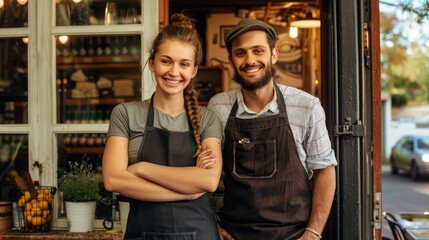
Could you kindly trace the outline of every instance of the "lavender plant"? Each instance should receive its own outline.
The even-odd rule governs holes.
[[[63,197],[65,201],[80,202],[92,201],[96,201],[101,200],[100,189],[99,187],[100,179],[97,178],[95,172],[92,168],[92,165],[84,158],[80,163],[76,162],[69,162],[70,170],[63,175],[59,180],[59,190],[63,192]]]

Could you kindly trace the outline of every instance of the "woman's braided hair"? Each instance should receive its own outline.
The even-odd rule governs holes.
[[[189,44],[195,48],[195,62],[194,66],[200,65],[202,58],[202,46],[200,37],[195,28],[195,21],[182,13],[175,13],[170,18],[170,22],[157,36],[153,42],[150,52],[150,58],[154,59],[156,54],[159,50],[159,46],[166,40],[177,40]],[[187,111],[188,117],[191,122],[194,136],[197,146],[197,150],[193,156],[197,156],[201,151],[200,123],[200,119],[198,99],[198,92],[195,86],[193,78],[184,91],[185,107]]]

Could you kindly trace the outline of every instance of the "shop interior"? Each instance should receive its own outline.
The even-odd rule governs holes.
[[[111,109],[121,102],[138,101],[145,97],[146,79],[142,70],[145,60],[148,39],[144,38],[142,30],[151,29],[144,15],[153,4],[142,1],[123,0],[109,1],[115,7],[109,8],[104,0],[80,1],[62,0],[52,1],[52,12],[53,24],[45,26],[28,24],[33,17],[29,17],[29,3],[25,1],[0,1],[0,31],[0,164],[1,200],[9,200],[14,176],[23,172],[29,172],[38,184],[54,184],[67,168],[67,163],[88,159],[93,164],[97,174],[101,174],[100,162]],[[216,93],[237,87],[232,80],[233,70],[229,65],[223,37],[242,17],[256,18],[269,23],[277,30],[280,56],[276,66],[275,80],[282,84],[302,89],[321,98],[321,27],[320,0],[284,1],[248,0],[201,0],[197,1],[179,0],[159,0],[159,29],[166,25],[171,14],[177,12],[188,13],[196,19],[198,31],[203,40],[204,56],[196,81],[200,91],[199,100],[203,106]],[[97,204],[97,220],[113,216],[110,205]],[[56,194],[58,204],[55,219],[64,219],[64,215],[61,194]],[[45,29],[40,34],[52,40],[44,43],[32,36],[36,27]],[[51,89],[52,97],[41,96],[42,88]],[[42,8],[32,4],[35,15],[41,15]],[[50,134],[39,132],[34,135],[34,127],[39,130],[48,129]],[[34,62],[44,63],[49,66],[34,67]],[[48,103],[46,107],[33,105],[34,98],[41,105]],[[15,28],[21,28],[17,35],[13,32]],[[37,74],[28,74],[32,68]],[[122,30],[114,25],[126,26]]]

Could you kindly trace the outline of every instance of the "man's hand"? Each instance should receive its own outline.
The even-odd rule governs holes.
[[[218,224],[217,226],[218,228],[218,232],[221,240],[234,240],[234,238],[224,229]]]

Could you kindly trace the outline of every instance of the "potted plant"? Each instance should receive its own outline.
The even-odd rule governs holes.
[[[95,172],[92,168],[92,166],[87,160],[84,155],[82,162],[69,162],[69,169],[59,180],[59,190],[63,193],[63,198],[66,204],[66,213],[70,232],[87,232],[93,230],[93,221],[95,217],[95,212],[96,202],[101,199],[99,184],[101,179],[97,178]]]

